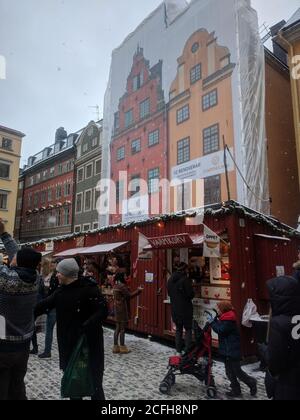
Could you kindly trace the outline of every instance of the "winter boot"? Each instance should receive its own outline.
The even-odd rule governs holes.
[[[120,347],[118,345],[114,345],[113,350],[113,354],[119,354],[120,352]]]
[[[50,359],[51,357],[51,353],[43,353],[38,356],[40,359]]]
[[[38,355],[38,349],[39,348],[35,347],[30,351],[30,355]]]
[[[257,389],[257,384],[256,380],[254,384],[253,382],[253,384],[250,388],[250,393],[252,397],[256,397],[257,395],[258,390]]]
[[[120,354],[127,354],[131,352],[127,347],[128,346],[120,346]]]
[[[231,391],[226,393],[226,395],[228,398],[232,398],[232,399],[241,397],[242,395],[242,394],[241,390],[231,390]]]

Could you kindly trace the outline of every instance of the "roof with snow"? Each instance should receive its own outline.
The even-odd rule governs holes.
[[[300,7],[288,21],[283,28],[283,32],[284,31],[295,25],[296,23],[300,23]]]

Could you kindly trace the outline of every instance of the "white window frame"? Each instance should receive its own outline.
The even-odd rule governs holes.
[[[83,209],[84,209],[83,211],[84,213],[92,211],[93,207],[93,189],[89,189],[85,191],[84,192],[84,202]],[[91,193],[90,208],[88,209],[86,209],[86,196],[89,191]]]
[[[86,181],[87,179],[91,179],[93,176],[93,172],[94,168],[93,166],[93,162],[90,163],[85,166],[85,177]],[[88,178],[87,173],[87,169],[88,167],[92,167],[91,172],[91,174]]]
[[[83,166],[77,169],[77,183],[80,183],[84,181],[85,177],[85,175],[84,166]],[[82,178],[80,181],[79,178],[78,173],[80,173],[78,172],[82,171]]]
[[[82,152],[83,154],[87,152],[88,150],[88,142],[87,142],[83,144],[82,147]]]
[[[9,192],[7,191],[1,190],[0,193],[1,195],[5,195],[6,197],[6,208],[0,208],[0,211],[8,211],[9,201]]]
[[[89,223],[85,224],[83,224],[82,230],[83,232],[87,232],[91,230],[91,224]],[[88,225],[88,229],[86,230],[85,231],[85,227],[87,227]]]
[[[11,169],[12,163],[1,159],[0,162],[0,164],[3,164],[8,166],[9,170],[8,177],[0,177],[0,179],[7,180],[11,180]]]
[[[98,137],[97,136],[93,138],[92,143],[92,148],[94,148],[98,146]]]
[[[83,208],[84,204],[83,203],[83,198],[84,194],[85,193],[81,192],[76,194],[75,207],[75,214],[79,214],[83,212]],[[81,201],[81,207],[80,211],[77,211],[77,198],[80,194],[82,198]]]
[[[102,162],[102,158],[95,160],[94,163],[94,176],[100,175],[101,173],[101,169],[99,173],[96,172],[97,162]],[[102,169],[102,165],[101,163],[101,167]]]
[[[99,229],[99,222],[93,222],[93,230]],[[97,225],[96,227],[94,226]]]
[[[81,233],[81,225],[75,225],[74,228],[74,233]],[[79,231],[76,230],[79,228]]]

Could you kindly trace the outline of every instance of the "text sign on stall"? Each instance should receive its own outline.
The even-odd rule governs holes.
[[[155,249],[181,248],[188,247],[193,245],[193,242],[189,234],[181,234],[177,235],[173,235],[161,237],[152,238],[148,238],[149,243],[150,243],[152,248]]]

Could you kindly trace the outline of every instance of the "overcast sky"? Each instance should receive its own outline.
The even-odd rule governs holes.
[[[0,80],[0,124],[23,131],[27,136],[24,140],[21,165],[24,164],[28,156],[38,152],[46,146],[54,142],[55,130],[63,125],[68,133],[76,131],[97,117],[95,109],[88,107],[99,105],[102,112],[104,94],[109,74],[111,51],[118,46],[131,31],[156,7],[160,4],[162,0],[5,0],[0,0],[0,55],[5,56],[7,63],[7,80]],[[252,0],[253,7],[258,10],[260,22],[272,25],[283,19],[288,19],[299,6],[299,0]]]

